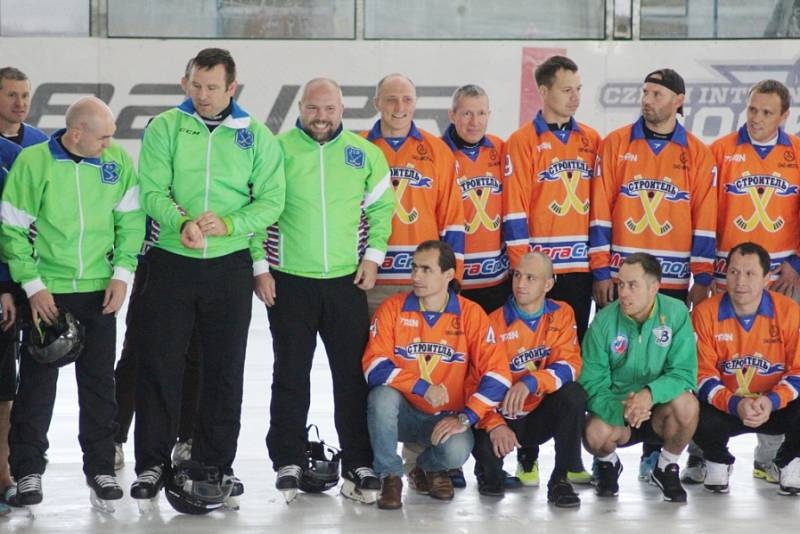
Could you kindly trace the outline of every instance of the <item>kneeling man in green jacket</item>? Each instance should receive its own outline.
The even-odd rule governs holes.
[[[584,436],[585,448],[596,456],[595,472],[597,478],[596,493],[601,496],[615,496],[618,492],[618,478],[623,466],[615,452],[616,448],[643,442],[664,445],[657,464],[651,475],[651,482],[662,490],[665,501],[686,502],[686,493],[679,480],[678,459],[694,433],[698,420],[698,402],[693,393],[697,378],[697,356],[694,335],[686,306],[678,300],[658,293],[661,277],[661,268],[657,258],[645,253],[635,253],[625,258],[617,278],[619,299],[600,310],[592,323],[582,344],[583,366],[580,382],[587,394],[588,417]]]

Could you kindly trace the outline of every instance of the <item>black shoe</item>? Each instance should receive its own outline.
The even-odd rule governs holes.
[[[88,485],[98,498],[102,500],[120,500],[123,496],[123,491],[117,482],[114,476],[110,475],[96,475],[92,476],[87,476],[86,479]]]
[[[493,482],[487,482],[485,478],[482,474],[476,474],[478,489],[479,494],[491,497],[503,497],[505,493],[505,488],[503,479]]]
[[[519,489],[523,487],[523,483],[518,477],[507,472],[503,469],[503,486],[507,489]]]
[[[158,465],[146,469],[139,474],[135,482],[132,484],[130,492],[132,498],[137,499],[151,499],[157,496],[164,484],[165,480],[164,466]]]
[[[346,470],[342,475],[343,483],[341,487],[341,493],[344,497],[367,504],[375,503],[378,499],[381,488],[381,481],[370,467],[363,466]]]
[[[619,491],[618,479],[623,470],[622,463],[618,460],[615,462],[597,461],[597,483],[595,489],[597,495],[603,497],[609,497],[616,496]]]
[[[580,506],[580,499],[577,493],[573,490],[572,486],[565,477],[551,480],[548,484],[548,492],[547,496],[548,502],[553,504],[557,507],[566,508],[574,508]]]
[[[679,466],[675,463],[669,463],[663,471],[657,465],[651,473],[651,482],[662,490],[665,501],[683,503],[687,501],[687,496],[686,492],[681,484],[679,476]]]

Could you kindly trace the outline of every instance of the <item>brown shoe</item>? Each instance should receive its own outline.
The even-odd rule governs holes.
[[[430,472],[426,472],[430,488],[429,493],[431,497],[441,500],[452,500],[454,496],[454,488],[446,470],[442,471]]]
[[[382,479],[382,489],[380,495],[377,500],[377,506],[381,509],[399,509],[402,505],[402,489],[403,485],[401,477],[396,475],[389,475]]]
[[[428,479],[425,472],[418,466],[414,467],[407,475],[410,488],[414,489],[417,493],[427,495],[430,491],[430,487]]]

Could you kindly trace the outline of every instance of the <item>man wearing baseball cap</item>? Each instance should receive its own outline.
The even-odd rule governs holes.
[[[675,70],[664,68],[649,73],[645,78],[641,98],[641,116],[635,123],[611,132],[601,144],[591,192],[589,250],[590,268],[594,277],[593,295],[599,308],[616,299],[614,280],[623,261],[633,252],[644,252],[657,257],[662,270],[662,281],[659,292],[693,305],[707,298],[712,278],[716,241],[716,166],[710,150],[677,121],[677,112],[682,114],[686,93],[684,80]],[[656,463],[662,468],[677,461],[654,448],[645,448],[639,477],[647,480]]]

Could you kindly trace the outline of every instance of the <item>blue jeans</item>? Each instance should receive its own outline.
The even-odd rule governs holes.
[[[432,415],[421,412],[412,406],[400,391],[388,386],[379,386],[371,390],[368,397],[368,425],[374,457],[374,470],[381,477],[392,475],[403,476],[402,458],[397,454],[398,442],[416,442],[426,447],[417,459],[417,463],[424,471],[440,471],[459,468],[467,461],[473,447],[473,435],[471,430],[450,436],[445,443],[435,446],[431,445],[431,434],[437,422],[450,414],[444,413]]]

